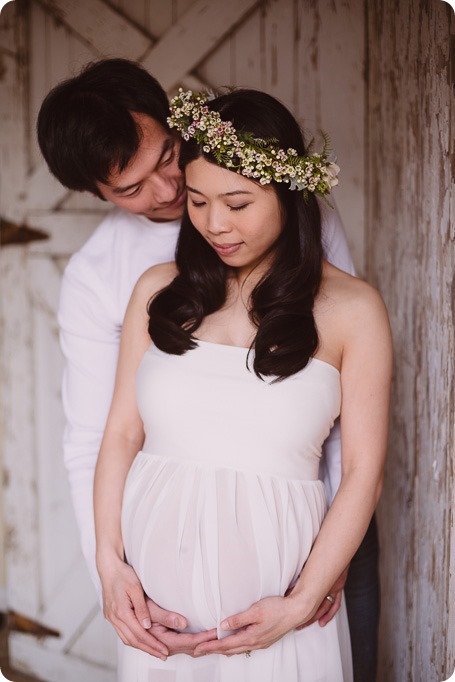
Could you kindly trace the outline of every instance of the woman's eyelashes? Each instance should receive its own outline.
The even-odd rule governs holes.
[[[228,209],[232,211],[239,211],[244,209],[250,204],[246,203],[239,206],[235,206],[227,205]],[[206,202],[197,202],[192,199],[191,198],[191,203],[193,207],[198,208],[202,207],[206,205]]]

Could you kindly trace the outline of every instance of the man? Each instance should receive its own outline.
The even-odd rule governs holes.
[[[38,119],[38,136],[40,147],[52,173],[69,189],[89,192],[116,205],[84,246],[70,261],[63,279],[59,313],[62,349],[67,360],[62,390],[67,424],[64,441],[64,453],[83,550],[94,584],[100,588],[95,562],[95,538],[93,512],[93,474],[112,395],[122,320],[135,282],[147,268],[157,263],[172,260],[181,216],[185,205],[184,179],[178,167],[179,142],[167,126],[168,104],[166,95],[156,80],[137,64],[121,59],[108,59],[89,65],[80,75],[62,83],[52,90],[43,102]],[[351,565],[350,574],[355,578],[347,592],[356,679],[371,682],[375,677],[376,635],[378,608],[377,551],[375,528],[373,523],[366,539]],[[186,625],[183,616],[165,611],[150,600],[144,601],[142,590],[133,570],[128,567],[129,601],[119,615],[118,631],[124,641],[149,653],[164,656],[181,652],[190,653],[207,636],[179,633]],[[353,274],[353,267],[343,230],[337,212],[322,205],[325,252],[329,261]],[[330,502],[339,484],[341,462],[339,429],[335,427],[325,448],[325,478]],[[344,575],[315,615],[322,625],[333,617],[339,607]],[[119,581],[119,594],[125,585]]]

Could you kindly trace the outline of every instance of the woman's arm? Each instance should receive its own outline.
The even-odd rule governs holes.
[[[196,649],[196,653],[215,653],[234,654],[269,646],[291,630],[309,620],[316,612],[321,602],[354,555],[364,536],[380,495],[387,442],[388,418],[392,360],[391,337],[387,313],[379,294],[365,283],[357,281],[340,307],[335,330],[332,325],[331,333],[343,338],[341,365],[342,406],[341,411],[342,457],[342,481],[333,503],[322,525],[309,557],[292,592],[286,597],[272,597],[261,600],[244,612],[228,618],[221,626],[227,630],[242,630],[217,642],[202,645]]]
[[[122,332],[114,393],[95,471],[94,500],[96,543],[96,561],[103,588],[103,608],[105,616],[113,625],[123,642],[143,649],[153,655],[165,658],[168,652],[166,647],[156,640],[145,628],[150,627],[150,618],[140,583],[134,571],[125,563],[121,531],[121,512],[124,484],[133,459],[142,446],[144,438],[143,425],[136,405],[135,388],[135,379],[137,368],[150,342],[147,330],[147,317],[146,306],[153,280],[148,272],[137,284],[127,309]]]
[[[187,624],[185,618],[179,614],[165,611],[150,600],[146,602],[141,584],[134,570],[125,563],[121,531],[121,510],[124,485],[131,463],[142,446],[144,438],[143,425],[136,405],[135,379],[138,366],[151,341],[147,331],[148,319],[146,308],[150,295],[167,284],[176,273],[173,263],[154,267],[141,278],[136,286],[127,310],[122,333],[114,394],[96,468],[94,498],[96,536],[97,540],[96,559],[103,590],[103,604],[105,616],[113,625],[124,643],[163,659],[168,655],[179,653],[192,654],[195,646],[214,637],[216,632],[201,633],[197,635],[176,632],[158,624],[167,622],[171,628],[184,629]]]

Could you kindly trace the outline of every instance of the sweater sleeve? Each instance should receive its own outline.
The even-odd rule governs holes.
[[[120,326],[116,320],[112,296],[94,270],[77,254],[70,262],[64,274],[61,291],[59,308],[60,341],[66,363],[64,371],[62,393],[66,422],[63,445],[65,465],[68,473],[72,500],[83,552],[91,577],[100,596],[101,590],[95,560],[95,537],[93,503],[93,484],[95,467],[113,392],[120,337]]]

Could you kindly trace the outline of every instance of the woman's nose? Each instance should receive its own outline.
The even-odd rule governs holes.
[[[229,221],[226,220],[226,216],[223,216],[222,212],[213,210],[209,215],[208,227],[207,228],[208,232],[215,235],[232,231],[229,225]]]

